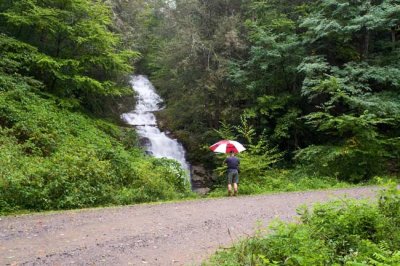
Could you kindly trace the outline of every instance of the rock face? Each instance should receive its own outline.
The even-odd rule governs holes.
[[[144,148],[146,149],[147,148],[151,146],[151,142],[149,138],[145,137],[141,137],[139,140],[139,145]]]
[[[209,192],[210,188],[209,187],[213,180],[212,175],[211,173],[204,168],[204,166],[200,165],[192,165],[191,168],[191,177],[192,191],[197,193],[203,195]]]

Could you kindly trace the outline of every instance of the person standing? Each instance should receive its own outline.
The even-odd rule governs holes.
[[[231,196],[232,194],[232,183],[233,185],[234,191],[233,195],[236,196],[238,192],[239,173],[239,169],[240,161],[235,155],[235,154],[232,150],[229,157],[225,159],[224,163],[228,164],[227,165],[227,171],[228,191],[228,195]]]

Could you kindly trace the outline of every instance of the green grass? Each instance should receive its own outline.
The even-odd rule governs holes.
[[[320,189],[341,188],[345,188],[363,185],[361,184],[353,184],[335,179],[330,177],[309,177],[290,170],[268,170],[270,171],[265,171],[263,175],[256,178],[252,177],[253,176],[247,177],[240,174],[239,193],[242,195],[265,194],[265,193],[280,192],[303,191]],[[209,197],[218,197],[226,195],[227,188],[224,182],[225,177],[221,176],[219,181],[220,185],[209,194]]]
[[[255,236],[244,239],[230,248],[226,248],[215,253],[209,260],[204,262],[204,266],[223,265],[229,266],[242,265],[383,265],[400,265],[400,192],[393,183],[386,189],[380,192],[377,201],[373,202],[366,200],[354,200],[338,201],[314,205],[312,211],[305,207],[298,210],[300,216],[298,222],[288,223],[276,221],[267,229],[260,229]]]

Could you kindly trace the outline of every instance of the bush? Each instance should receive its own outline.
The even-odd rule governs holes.
[[[336,178],[340,180],[355,183],[357,183],[370,180],[374,175],[381,173],[385,173],[385,169],[386,165],[380,151],[371,149],[369,150],[362,150],[358,148],[354,148],[354,144],[350,144],[342,146],[331,146],[327,145],[323,146],[318,146],[312,145],[297,152],[295,158],[298,162],[298,168],[301,169],[310,176],[328,176]],[[372,144],[368,147],[372,149]]]
[[[300,210],[300,223],[284,223],[278,221],[272,225],[269,232],[265,234],[260,231],[256,237],[244,240],[228,250],[219,252],[205,265],[400,265],[400,224],[399,220],[400,200],[400,191],[393,184],[387,189],[381,191],[377,203],[364,200],[352,200],[348,199],[322,204],[315,205],[312,212],[305,207]]]
[[[239,193],[245,195],[258,194],[270,192],[277,192],[300,191],[316,189],[335,188],[341,188],[350,186],[348,183],[339,181],[331,177],[311,177],[298,171],[292,170],[269,169],[260,173],[248,171],[241,171],[239,181]],[[212,197],[226,195],[226,174],[223,170],[218,177],[219,186],[208,194]]]
[[[222,122],[220,130],[216,131],[222,139],[242,139],[246,140],[246,151],[237,155],[240,160],[240,190],[240,194],[257,194],[265,192],[278,191],[290,191],[339,187],[349,186],[344,182],[339,181],[329,175],[319,175],[311,174],[307,171],[291,170],[280,170],[275,166],[283,159],[284,153],[279,151],[277,147],[272,147],[267,141],[266,136],[262,135],[256,139],[254,128],[248,124],[246,116],[241,116],[241,125],[234,127]],[[223,165],[215,170],[215,176],[217,176],[216,188],[209,194],[212,196],[220,196],[226,194],[226,166],[223,162],[227,156],[219,154],[214,157],[216,157],[217,165]]]

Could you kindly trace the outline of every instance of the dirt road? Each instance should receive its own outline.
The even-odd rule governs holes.
[[[258,221],[266,225],[275,218],[290,220],[296,215],[296,209],[299,205],[325,201],[346,195],[358,198],[373,197],[377,189],[376,187],[327,191],[303,192],[256,196],[245,196],[216,199],[210,199],[177,203],[166,203],[154,205],[138,205],[121,207],[59,212],[61,213],[27,215],[16,217],[0,217],[0,265],[131,265],[197,265],[221,246],[228,246],[234,241],[253,233]]]

